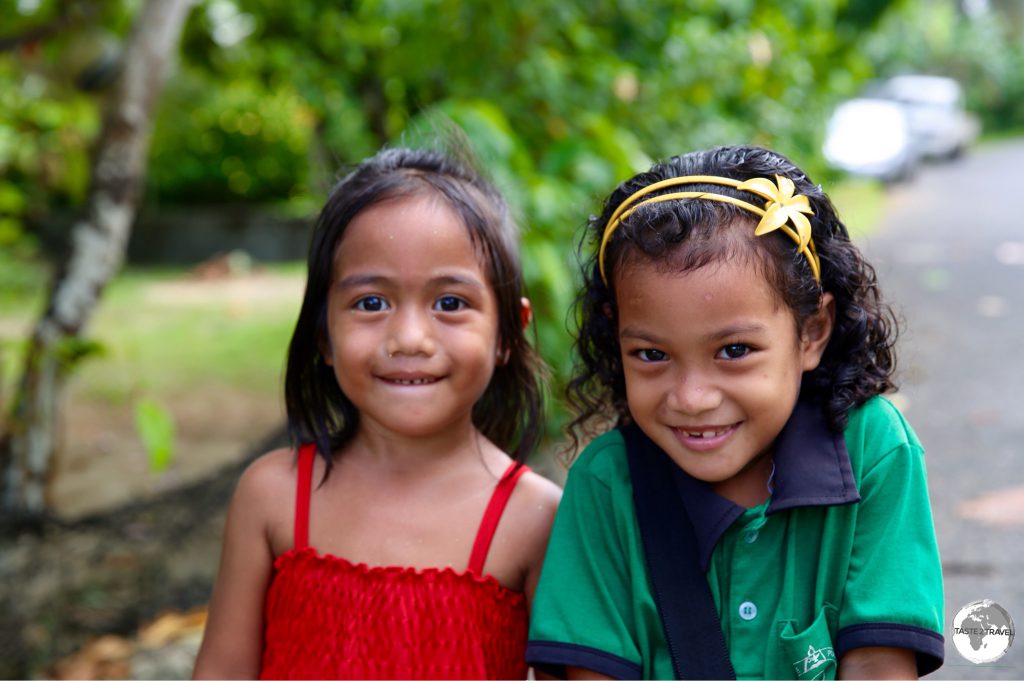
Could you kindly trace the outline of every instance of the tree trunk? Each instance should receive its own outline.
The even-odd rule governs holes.
[[[5,515],[37,517],[47,512],[46,484],[52,465],[64,375],[83,346],[82,337],[106,284],[121,267],[144,180],[154,108],[177,46],[192,0],[146,0],[137,17],[124,52],[123,69],[107,98],[100,135],[93,155],[91,185],[83,216],[72,228],[68,255],[59,269],[50,292],[46,310],[36,324],[0,449],[0,509]]]

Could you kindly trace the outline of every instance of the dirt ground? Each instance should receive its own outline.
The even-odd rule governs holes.
[[[0,527],[0,678],[151,679],[188,679],[200,639],[211,586],[217,569],[225,510],[243,466],[262,451],[285,443],[283,428],[247,451],[236,451],[235,460],[181,485],[161,491],[157,489],[137,500],[69,520],[54,516],[29,529]],[[116,487],[121,495],[125,486],[117,483],[118,466],[103,464],[112,481],[89,476],[99,487]],[[73,484],[85,488],[87,481],[79,478]]]
[[[200,640],[209,590],[217,568],[224,513],[240,471],[257,454],[284,443],[284,416],[280,398],[254,394],[214,382],[186,397],[162,403],[175,420],[175,457],[167,472],[153,474],[135,426],[132,407],[89,398],[84,387],[71,381],[65,394],[58,454],[48,500],[55,514],[30,530],[0,525],[0,678],[153,679],[187,678]],[[246,276],[240,277],[205,276],[155,286],[149,295],[184,304],[200,294],[206,302],[219,297],[237,312],[275,298],[301,298],[302,277]],[[4,333],[25,333],[10,319]]]
[[[199,479],[213,471],[237,460],[283,425],[285,418],[280,403],[220,385],[211,385],[189,397],[165,402],[164,407],[174,415],[176,431],[175,444],[176,455],[170,468],[160,475],[151,474],[144,448],[137,434],[131,405],[114,406],[76,399],[76,388],[69,390],[63,430],[64,443],[56,462],[55,475],[50,487],[52,509],[64,519],[73,519],[115,508],[131,500],[160,493]]]

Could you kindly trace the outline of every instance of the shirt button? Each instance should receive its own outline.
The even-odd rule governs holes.
[[[756,530],[752,530],[745,533],[744,536],[744,541],[748,544],[752,544],[757,540],[759,536],[759,532]]]
[[[747,601],[740,604],[738,611],[741,618],[748,621],[753,620],[757,615],[757,607],[753,602]]]

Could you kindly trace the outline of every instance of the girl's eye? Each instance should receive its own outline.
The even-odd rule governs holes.
[[[642,362],[660,362],[665,360],[668,356],[662,351],[649,348],[637,350],[636,355]]]
[[[387,303],[381,296],[369,295],[371,296],[366,296],[356,301],[355,306],[357,310],[369,312],[377,312],[385,310],[389,307]]]
[[[738,344],[731,344],[724,347],[718,352],[718,358],[732,360],[739,359],[747,355],[752,350],[748,345],[736,343]]]
[[[466,307],[466,302],[457,296],[447,295],[438,299],[435,303],[435,309],[444,312],[454,312],[462,309]]]

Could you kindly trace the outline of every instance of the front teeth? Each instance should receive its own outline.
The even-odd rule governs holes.
[[[695,432],[685,431],[688,436],[696,438],[706,439],[715,437],[720,435],[727,431],[723,430],[721,431],[707,431]]]
[[[432,379],[422,378],[420,379],[413,379],[409,380],[397,379],[394,382],[400,385],[422,385],[434,382]]]

